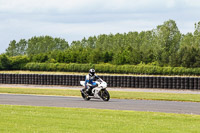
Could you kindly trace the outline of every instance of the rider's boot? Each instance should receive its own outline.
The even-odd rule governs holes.
[[[91,95],[93,87],[89,87],[86,89],[86,93],[89,95]]]
[[[83,93],[85,90],[85,88],[84,88],[79,91]]]
[[[87,89],[87,87],[84,88],[80,90],[83,94]]]

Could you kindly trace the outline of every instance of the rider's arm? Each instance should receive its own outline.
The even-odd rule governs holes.
[[[96,74],[95,77],[96,79],[100,79],[99,78]]]
[[[85,88],[87,88],[87,84],[89,81],[89,75],[86,75],[85,82]]]

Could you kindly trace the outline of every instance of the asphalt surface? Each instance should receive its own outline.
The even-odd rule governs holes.
[[[0,94],[0,104],[19,105],[41,106],[58,107],[63,107],[84,108],[91,108],[102,109],[123,110],[146,111],[153,112],[177,113],[186,114],[195,114],[200,115],[200,103],[190,102],[185,102],[167,101],[163,101],[143,100],[129,100],[111,99],[107,102],[105,102],[99,99],[92,99],[89,101],[85,101],[80,97],[74,97],[54,96],[50,96],[34,95],[4,94]]]

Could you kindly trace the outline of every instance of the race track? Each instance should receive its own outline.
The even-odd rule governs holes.
[[[63,107],[84,108],[92,108],[103,109],[124,110],[144,111],[157,112],[173,113],[192,114],[196,114],[200,115],[200,103],[190,102],[185,102],[167,101],[163,101],[143,100],[128,100],[112,99],[111,98],[109,102],[105,102],[98,99],[93,99],[89,101],[85,101],[80,97],[74,97],[54,96],[48,96],[34,95],[4,94],[0,94],[0,104],[19,105],[43,106],[56,107]]]

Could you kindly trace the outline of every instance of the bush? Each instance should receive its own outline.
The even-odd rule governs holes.
[[[16,69],[20,70],[25,67],[24,66],[28,61],[29,63],[29,58],[26,56],[15,56],[10,58],[11,64],[10,62],[11,68],[9,69],[16,70],[18,70]]]
[[[1,55],[0,56],[0,69],[3,70],[10,70],[11,68],[11,61],[7,55],[3,54]]]
[[[174,67],[162,67],[150,65],[115,65],[104,63],[106,64],[81,64],[71,63],[67,64],[63,63],[28,63],[25,65],[23,65],[23,70],[40,71],[54,71],[73,72],[88,72],[89,69],[93,68],[99,73],[114,73],[133,74],[138,74],[157,75],[200,75],[200,68],[194,68]]]

